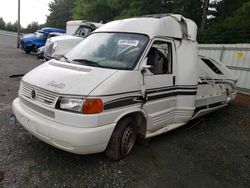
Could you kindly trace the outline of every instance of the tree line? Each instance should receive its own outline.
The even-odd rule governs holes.
[[[203,43],[231,43],[250,42],[250,0],[170,0],[53,0],[49,5],[49,9],[50,13],[47,17],[46,23],[39,26],[37,22],[33,22],[26,27],[28,28],[22,28],[22,32],[32,32],[44,26],[58,27],[59,28],[65,29],[66,22],[70,20],[85,20],[106,23],[113,20],[152,14],[165,13],[175,13],[180,14],[195,21],[198,27],[198,42]],[[0,29],[4,26],[6,30],[16,29],[16,23],[12,24],[11,23],[3,24],[4,21],[0,17]]]
[[[106,23],[113,20],[150,14],[165,13],[175,13],[180,14],[195,21],[198,27],[198,42],[203,43],[231,43],[250,42],[250,0],[170,0],[96,0],[54,0],[49,5],[50,14],[47,18],[47,24],[65,28],[66,21],[74,19],[81,20],[86,20]]]
[[[18,25],[17,21],[13,23],[10,22],[6,23],[5,22],[1,16],[0,19],[0,29],[8,31],[17,32]],[[21,32],[24,33],[32,33],[45,26],[47,25],[45,24],[40,24],[39,26],[38,22],[33,22],[29,24],[28,24],[26,28],[23,28],[21,25]]]

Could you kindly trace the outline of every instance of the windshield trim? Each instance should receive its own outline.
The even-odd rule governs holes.
[[[141,35],[146,36],[147,40],[145,43],[145,44],[137,58],[134,64],[131,68],[127,68],[121,69],[123,68],[117,68],[103,67],[103,68],[111,69],[120,70],[126,70],[133,71],[136,67],[138,64],[148,45],[150,41],[150,39],[149,35],[141,33],[132,32],[128,32],[112,31],[95,31],[93,32],[92,32],[88,35],[86,36],[84,40],[88,37],[92,35],[92,34],[101,33],[110,33],[131,34]],[[102,67],[98,67],[98,68],[102,68]],[[86,66],[88,66],[87,64]]]

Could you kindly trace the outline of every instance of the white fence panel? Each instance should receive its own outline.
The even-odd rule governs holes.
[[[199,44],[199,54],[220,60],[223,63],[238,77],[238,81],[237,86],[239,90],[250,92],[250,44]]]

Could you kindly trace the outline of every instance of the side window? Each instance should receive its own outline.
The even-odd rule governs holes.
[[[210,59],[201,58],[204,63],[217,74],[223,74],[220,69],[216,66],[215,67],[214,63],[209,60]]]
[[[151,71],[149,72],[151,72],[156,75],[159,74],[172,74],[172,52],[171,43],[163,41],[155,41],[151,47],[148,53],[147,58],[148,58],[147,65],[149,65],[152,67],[148,69]]]

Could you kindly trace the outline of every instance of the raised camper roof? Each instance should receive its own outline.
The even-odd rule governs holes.
[[[196,41],[197,29],[197,25],[191,20],[186,18],[181,15],[175,14],[154,14],[152,15],[147,15],[140,17],[125,19],[110,22],[98,29],[94,32],[121,32],[138,33],[145,34],[152,38],[159,36],[165,36],[173,38],[184,39],[189,40]]]

